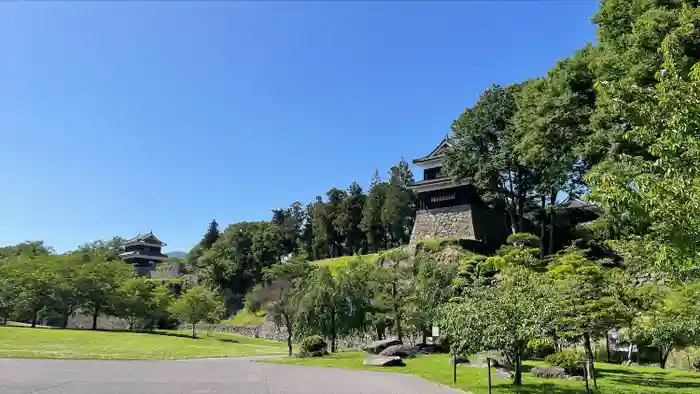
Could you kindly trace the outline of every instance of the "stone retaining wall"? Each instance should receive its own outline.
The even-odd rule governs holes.
[[[472,214],[472,209],[471,205],[460,205],[454,207],[417,211],[410,242],[413,243],[426,238],[444,238],[451,237],[464,240],[469,239],[473,240],[476,239]]]

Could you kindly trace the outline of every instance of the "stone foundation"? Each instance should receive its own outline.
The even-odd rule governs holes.
[[[475,235],[474,222],[471,205],[461,205],[452,207],[419,211],[417,212],[411,236],[410,242],[414,243],[420,240],[428,238],[442,238],[451,237],[463,240],[473,240],[477,239]]]

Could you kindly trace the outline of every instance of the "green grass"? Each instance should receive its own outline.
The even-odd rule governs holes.
[[[406,360],[406,367],[367,367],[362,365],[365,354],[361,352],[349,351],[337,353],[323,358],[292,358],[263,360],[264,362],[368,370],[413,374],[432,381],[456,387],[463,390],[479,394],[488,392],[488,381],[487,370],[461,365],[457,368],[458,384],[452,385],[452,367],[446,354],[426,355]],[[606,394],[650,393],[659,394],[688,394],[700,392],[700,374],[685,372],[665,370],[649,367],[625,367],[613,364],[597,363],[599,393]],[[553,393],[568,394],[585,393],[585,382],[581,381],[554,379],[539,379],[526,372],[523,376],[523,386],[517,391],[509,380],[493,378],[493,393],[524,393],[528,394]],[[544,364],[540,362],[526,362],[526,367]]]
[[[344,256],[340,257],[321,260],[314,261],[313,264],[321,267],[325,267],[329,269],[331,275],[335,275],[336,272],[346,265],[351,261],[359,257],[364,262],[368,264],[375,264],[380,257],[380,253],[375,253],[358,256]]]
[[[244,308],[245,309],[240,310],[236,315],[229,319],[221,321],[220,324],[228,326],[245,327],[252,327],[257,326],[263,323],[265,318],[265,313],[255,313],[251,312]]]
[[[0,358],[25,358],[147,360],[177,359],[215,357],[236,357],[240,356],[286,354],[286,348],[284,343],[259,339],[242,337],[221,333],[196,340],[177,336],[127,332],[53,329],[18,327],[0,327]],[[161,330],[161,334],[169,332]]]

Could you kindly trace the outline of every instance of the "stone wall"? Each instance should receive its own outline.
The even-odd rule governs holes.
[[[216,324],[198,324],[196,328],[200,331],[224,332],[247,337],[267,339],[279,341],[286,341],[287,338],[286,327],[277,327],[272,321],[265,320],[265,322],[258,326],[245,327],[231,326]],[[189,323],[181,326],[180,329],[187,331],[191,331],[192,327]]]
[[[429,238],[438,238],[453,237],[459,239],[476,239],[471,205],[461,205],[452,207],[419,211],[417,211],[410,242],[414,243],[422,239]]]
[[[129,323],[124,319],[110,316],[100,315],[97,320],[97,329],[104,330],[125,330],[129,328]],[[84,314],[78,311],[68,319],[68,328],[89,329],[92,327],[92,316],[88,314]]]

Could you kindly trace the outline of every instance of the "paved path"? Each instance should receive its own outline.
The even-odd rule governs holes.
[[[460,391],[429,382],[414,376],[400,374],[274,364],[253,362],[249,359],[238,359],[230,358],[171,361],[90,361],[66,360],[0,359],[0,393],[7,394],[182,394],[234,393],[241,394],[423,394],[464,394]]]

